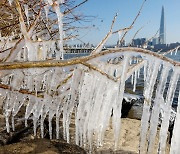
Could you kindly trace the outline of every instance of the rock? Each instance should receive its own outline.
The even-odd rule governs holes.
[[[65,154],[84,154],[86,153],[85,150],[84,150],[78,146],[77,145],[69,144],[62,140],[57,140],[39,139],[35,139],[33,140],[28,140],[12,144],[3,146],[0,147],[0,153],[3,154],[19,154],[23,153],[24,154],[29,153],[29,154],[33,153],[50,154],[60,154],[58,153]]]
[[[135,104],[141,100],[141,97],[137,95],[125,93],[124,94],[122,106],[122,111],[121,109],[122,115],[121,116],[122,118],[126,118],[128,116],[129,112],[134,104]]]

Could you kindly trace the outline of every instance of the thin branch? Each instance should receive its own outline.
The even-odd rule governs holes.
[[[143,26],[139,29],[138,29],[131,40],[130,46],[137,35],[145,26]]]
[[[112,32],[112,34],[117,34],[115,33],[127,31],[131,29],[132,29],[131,25],[130,27],[125,28],[117,30],[117,31]]]
[[[36,94],[36,92],[32,92],[25,89],[23,89],[17,90],[12,88],[11,86],[3,84],[0,83],[0,88],[12,91],[15,91],[23,94],[32,95],[43,98],[44,96],[41,94]]]
[[[147,44],[149,41],[156,37],[159,31],[159,29],[158,29],[154,36],[153,36],[146,41],[143,45]]]
[[[147,0],[144,0],[138,13],[130,26],[131,27],[133,27],[136,21],[140,15],[144,5]],[[122,37],[120,41],[122,44],[122,40],[123,41],[125,37],[128,32],[127,30]]]
[[[115,82],[117,82],[117,80],[113,77],[104,72],[96,67],[90,64],[85,62],[81,62],[81,64],[82,64],[90,69],[94,70],[105,76],[109,79]]]
[[[71,78],[73,74],[71,74],[62,81],[60,83],[57,87],[57,89],[66,83],[67,83],[67,81]]]
[[[73,12],[71,11],[73,10],[87,2],[89,0],[84,0],[84,1],[73,7],[74,8],[69,9],[65,12],[62,14],[67,15],[69,13]],[[64,5],[65,5],[65,4],[64,3]]]
[[[144,65],[145,61],[143,60],[138,63],[133,65],[128,69],[126,77],[126,81],[135,71],[136,70],[137,70],[141,69]]]
[[[112,34],[112,30],[115,22],[118,14],[117,13],[114,17],[113,21],[112,22],[110,30],[105,37],[98,45],[91,53],[91,55],[98,53],[102,50],[104,44],[105,44]]]

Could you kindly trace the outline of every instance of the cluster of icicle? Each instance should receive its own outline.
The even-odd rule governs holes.
[[[28,118],[32,117],[34,126],[34,133],[36,136],[36,130],[38,121],[40,122],[41,134],[43,138],[43,124],[46,117],[49,121],[49,130],[50,138],[52,138],[52,120],[54,116],[56,119],[56,138],[59,139],[59,127],[60,115],[63,114],[63,127],[64,137],[68,142],[70,141],[69,126],[71,122],[72,113],[75,113],[75,132],[76,144],[91,149],[93,141],[96,141],[96,146],[102,146],[105,132],[110,123],[111,115],[112,117],[112,125],[114,132],[115,147],[117,148],[118,144],[121,125],[121,112],[122,102],[124,94],[125,82],[127,80],[129,68],[133,65],[134,57],[139,55],[127,50],[127,53],[110,54],[89,61],[89,63],[102,70],[112,77],[119,78],[117,82],[111,80],[102,74],[79,64],[75,66],[62,68],[42,69],[37,68],[22,70],[15,70],[9,75],[1,79],[3,84],[7,84],[11,87],[11,91],[2,89],[0,92],[3,103],[4,113],[6,120],[6,126],[8,133],[10,130],[10,126],[9,122],[11,116],[12,125],[12,129],[14,129],[14,118],[22,106],[22,104],[26,106],[25,120],[26,126]],[[178,79],[179,79],[179,69],[168,63],[153,57],[141,54],[144,65],[143,64],[144,72],[144,105],[142,119],[141,131],[140,152],[143,153],[152,153],[157,132],[159,115],[161,109],[163,112],[163,117],[159,134],[159,147],[158,149],[160,153],[165,153],[171,108],[172,103]],[[179,106],[177,110],[177,115],[175,123],[171,146],[171,153],[177,153],[179,150],[179,138],[177,132],[179,128]],[[116,64],[108,63],[109,58],[121,57],[121,63]],[[158,74],[160,79],[157,85],[155,97],[152,105],[152,96],[155,84]],[[133,82],[136,85],[138,76],[139,69],[132,74]],[[20,89],[25,89],[31,92],[34,91],[34,94],[23,94],[19,93]],[[70,75],[73,76],[64,84],[59,84],[65,79]],[[169,76],[170,78],[170,82],[168,87],[166,84]],[[164,97],[165,88],[168,88],[166,97]],[[150,107],[152,106],[152,113],[150,113]]]
[[[55,59],[59,59],[58,54],[60,52],[58,46],[58,41],[54,40],[49,40],[51,41],[37,41],[31,42],[31,46],[32,45],[34,49],[33,51],[36,51],[33,58],[35,61],[38,60],[46,60]],[[1,58],[5,57],[10,53],[10,49],[17,43],[14,41],[15,42],[11,41],[9,42],[7,38],[6,41],[0,42],[1,50],[8,50],[5,52],[0,54]],[[30,57],[28,56],[29,54],[29,50],[26,46],[22,46],[21,51],[20,49],[15,59],[17,61],[28,61]]]
[[[36,130],[40,121],[41,136],[44,137],[44,120],[47,118],[49,122],[49,132],[51,140],[52,138],[52,119],[56,118],[56,138],[59,138],[59,125],[61,113],[63,116],[63,131],[65,139],[70,143],[70,136],[69,129],[73,112],[75,116],[75,134],[76,144],[88,149],[92,149],[92,145],[95,140],[97,146],[102,146],[105,132],[110,123],[112,117],[112,125],[114,132],[115,149],[117,148],[120,134],[121,122],[121,111],[124,94],[125,82],[131,75],[134,92],[136,89],[136,85],[139,74],[140,68],[144,68],[144,103],[141,127],[140,153],[153,153],[155,139],[157,132],[158,122],[160,111],[163,113],[163,117],[159,134],[159,145],[158,152],[165,153],[171,108],[179,76],[180,68],[174,66],[168,63],[149,55],[128,51],[123,53],[119,52],[103,55],[87,62],[95,66],[116,80],[111,80],[104,75],[81,64],[60,68],[37,68],[13,70],[7,75],[1,78],[1,84],[10,86],[12,88],[6,89],[0,88],[0,101],[3,102],[4,115],[6,120],[6,125],[7,131],[14,130],[14,121],[15,117],[20,110],[22,106],[26,106],[25,119],[25,125],[28,125],[28,119],[33,118],[34,132],[36,136]],[[22,34],[25,38],[25,49],[17,53],[17,60],[31,61],[44,60],[48,59],[48,52],[52,57],[52,52],[55,52],[54,46],[44,43],[35,45],[25,37],[31,38],[31,33],[26,31],[25,24],[20,21]],[[178,135],[178,129],[180,129],[180,110],[178,106],[171,145],[170,153],[178,153],[180,150],[180,139]],[[61,53],[56,52],[56,59],[63,58],[63,45],[62,16],[59,5],[54,5],[58,20],[60,37],[58,43]],[[134,63],[134,57],[141,56],[141,67],[136,67],[132,73],[130,69]],[[53,4],[53,0],[44,0],[46,4],[45,11],[48,17],[48,7]],[[121,57],[120,63],[114,64],[108,63],[110,59],[117,57]],[[25,12],[28,21],[28,7],[25,5]],[[152,97],[155,88],[155,97],[152,105]],[[171,78],[168,87],[167,86],[168,75]],[[169,88],[168,89],[166,97],[164,97],[165,88]],[[64,3],[61,0],[56,3],[59,4]],[[155,83],[159,75],[159,82]],[[21,93],[23,89],[28,93]],[[98,53],[102,48],[97,49]],[[9,0],[10,5],[13,0]],[[152,106],[152,112],[149,111]],[[12,127],[9,126],[11,121]]]

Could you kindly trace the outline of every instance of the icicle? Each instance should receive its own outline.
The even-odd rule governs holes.
[[[58,99],[54,96],[53,95],[53,99],[49,107],[49,131],[50,139],[52,139],[52,119],[56,113],[57,108],[59,103]]]
[[[98,138],[98,142],[100,143],[98,143],[101,147],[103,144],[104,134],[109,123],[109,121],[111,116],[112,110],[113,105],[114,107],[114,102],[116,102],[114,98],[116,97],[114,96],[117,96],[118,87],[118,83],[116,83],[112,81],[108,80],[107,82],[106,80],[105,86],[104,95],[101,105],[101,109],[99,115],[97,119],[97,125],[96,123],[98,130],[97,129]],[[113,85],[113,89],[111,89],[112,87]]]
[[[81,68],[77,69],[75,67],[73,74],[71,86],[70,97],[71,95],[70,101],[69,99],[65,105],[64,104],[63,110],[67,111],[65,112],[63,112],[63,125],[64,133],[64,137],[66,137],[68,143],[69,141],[69,130],[66,128],[69,128],[69,124],[70,124],[71,117],[75,104],[75,102],[77,98],[77,96],[79,92],[78,89],[79,91],[79,82],[78,82],[81,78],[82,73],[80,69]]]
[[[56,139],[59,139],[59,122],[60,116],[63,110],[63,103],[62,98],[58,99],[60,100],[59,103],[59,104],[56,111]]]
[[[165,66],[164,67],[161,74],[161,78],[158,80],[160,81],[158,85],[157,86],[155,101],[154,102],[151,116],[150,125],[149,143],[148,152],[150,154],[153,152],[154,146],[153,148],[156,135],[157,129],[159,118],[160,107],[163,105],[164,105],[164,101],[163,94],[166,83],[166,82],[170,68]]]
[[[11,114],[14,104],[14,101],[16,101],[17,97],[16,98],[17,94],[16,92],[12,92],[6,95],[6,99],[5,103],[3,107],[4,109],[4,114],[6,123],[6,127],[8,134],[10,131],[9,118]]]
[[[62,59],[63,60],[64,59],[64,55],[62,54],[64,54],[63,43],[63,25],[62,21],[63,15],[62,14],[58,3],[57,2],[54,6],[55,11],[57,15],[58,20],[59,32],[59,43],[58,41],[59,45],[58,43],[60,50],[60,52],[56,53],[56,58],[57,60]]]
[[[48,119],[49,123],[49,136],[52,141],[52,120],[50,116],[49,117]]]
[[[44,121],[46,117],[48,112],[49,112],[49,110],[51,103],[52,100],[50,96],[45,93],[44,97],[43,106],[40,114],[41,114],[40,126],[41,132],[41,136],[43,139],[44,135]]]
[[[136,89],[137,77],[137,71],[135,71],[135,73],[134,77],[135,75],[134,80],[133,91],[134,93]]]
[[[144,83],[146,81],[147,75],[147,68],[148,66],[147,61],[145,61],[144,66]]]
[[[13,132],[15,130],[14,123],[14,118],[19,111],[21,107],[24,103],[26,99],[26,97],[21,95],[22,94],[18,94],[17,92],[16,96],[16,100],[15,98],[12,110],[12,124]]]
[[[133,86],[134,78],[134,73],[132,73],[131,78],[131,83]]]
[[[91,91],[91,87],[92,89],[91,83],[93,80],[93,78],[91,74],[87,73],[85,73],[83,85],[80,93],[79,104],[77,109],[76,124],[76,144],[78,145],[82,145],[83,143],[83,122],[85,117],[83,117],[87,115],[86,114],[82,116],[82,114],[84,111],[85,105],[88,104],[90,97]]]
[[[34,96],[29,96],[29,100],[28,104],[26,108],[25,119],[25,125],[27,128],[27,121],[29,117],[33,110],[34,106],[36,102],[36,97]]]
[[[43,107],[44,103],[43,105],[43,99],[36,98],[36,102],[34,106],[32,111],[33,115],[33,123],[34,127],[33,125],[34,130],[33,128],[34,132],[34,136],[36,136],[36,134],[37,122],[42,112]]]
[[[141,69],[140,69],[138,70],[137,71],[137,76],[139,80],[140,77],[140,73]]]
[[[132,59],[130,59],[129,64],[130,65],[132,65]]]
[[[25,13],[27,19],[28,27],[29,25],[29,18],[28,5],[24,4],[26,5],[24,5]]]
[[[176,48],[175,51],[175,55],[177,55],[177,52],[179,48]]]
[[[87,103],[84,108],[84,113],[86,113],[85,122],[84,120],[83,129],[83,141],[84,143],[87,139],[90,145],[92,144],[92,136],[93,130],[96,134],[96,140],[97,146],[100,146],[101,144],[100,138],[98,135],[99,129],[98,124],[99,126],[98,120],[99,114],[101,110],[101,108],[103,101],[103,94],[106,90],[105,81],[104,77],[103,77],[98,74],[94,72],[93,73],[93,79],[91,83],[91,87],[89,90],[92,92],[87,99]],[[100,79],[101,77],[101,81]],[[78,113],[80,113],[79,111]],[[88,131],[87,129],[88,127]]]
[[[160,133],[159,150],[159,152],[164,154],[165,152],[166,143],[168,130],[169,125],[169,121],[171,112],[171,107],[174,95],[176,89],[177,81],[179,77],[179,70],[175,68],[171,78],[167,94],[165,102],[164,109],[163,107],[164,114],[161,126]]]
[[[43,43],[42,47],[43,55],[43,59],[46,60],[47,58],[47,48],[45,43]]]
[[[180,92],[179,90],[178,105],[177,109],[176,118],[174,124],[173,135],[171,141],[171,143],[170,154],[178,154],[180,150],[180,139],[179,135],[180,125]]]
[[[27,41],[26,39],[26,45],[28,52],[28,60],[31,61],[36,61],[37,59],[37,50],[36,52],[35,48],[30,40]]]
[[[119,31],[118,34],[118,41],[119,41],[121,40],[122,32],[123,31]],[[121,42],[119,42],[117,42],[119,43]]]
[[[115,148],[116,150],[119,142],[120,129],[121,121],[121,110],[123,97],[125,85],[126,75],[129,63],[128,64],[130,56],[127,54],[128,55],[124,55],[123,65],[121,79],[119,85],[119,91],[117,97],[117,101],[114,106],[113,109],[113,124],[114,134],[115,144]]]
[[[148,123],[150,114],[149,109],[150,111],[150,106],[146,104],[144,104],[143,109],[143,111],[141,119],[141,128],[140,139],[139,152],[140,154],[144,154],[146,153],[145,146],[146,141],[146,137],[147,133],[146,135],[148,128]]]
[[[151,61],[148,67],[148,73],[150,74],[147,74],[147,79],[145,80],[144,95],[144,103],[143,112],[141,120],[141,133],[140,137],[141,135],[140,142],[140,153],[145,153],[146,136],[146,135],[148,128],[148,124],[150,112],[151,99],[154,85],[157,77],[158,71],[159,66],[161,61],[156,60],[155,65],[153,61]],[[152,69],[153,67],[153,71]]]
[[[13,115],[11,119],[12,125],[12,130],[15,131],[14,121],[14,117]]]

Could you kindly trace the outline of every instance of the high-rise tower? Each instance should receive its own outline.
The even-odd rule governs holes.
[[[165,20],[164,11],[164,7],[162,7],[161,17],[160,24],[159,38],[159,44],[166,44],[166,39],[165,36],[166,38],[165,33]]]

